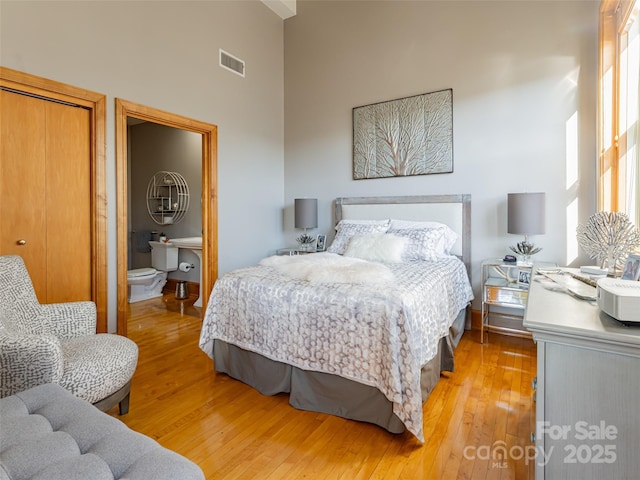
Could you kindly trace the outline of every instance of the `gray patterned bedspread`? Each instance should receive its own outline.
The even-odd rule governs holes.
[[[424,441],[420,379],[420,368],[436,355],[439,339],[446,335],[458,312],[474,298],[464,264],[453,256],[433,262],[413,262],[387,265],[394,273],[395,281],[383,285],[331,283],[314,283],[292,278],[272,267],[260,265],[231,271],[218,279],[210,297],[204,320],[199,343],[201,349],[213,359],[213,340],[219,339],[273,360],[286,363],[302,369],[338,375],[379,389],[393,404],[394,413],[420,441]]]

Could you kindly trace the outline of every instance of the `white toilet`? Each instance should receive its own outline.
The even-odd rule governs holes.
[[[129,303],[133,303],[153,298],[161,297],[163,288],[167,281],[167,272],[178,270],[178,255],[179,249],[169,243],[150,241],[149,244],[152,249],[152,268],[141,268],[128,271],[128,299]]]

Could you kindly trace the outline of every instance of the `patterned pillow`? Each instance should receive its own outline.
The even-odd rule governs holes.
[[[333,241],[327,250],[329,253],[344,254],[345,251],[351,237],[358,235],[365,235],[386,233],[389,225],[389,220],[371,221],[341,220],[336,227],[336,235]]]
[[[442,235],[441,241],[437,248],[443,251],[445,255],[449,255],[458,238],[458,234],[447,225],[443,223],[430,221],[412,221],[391,219],[389,229],[389,231],[408,229],[427,229],[436,228],[441,229]]]
[[[439,257],[448,255],[450,248],[453,244],[449,245],[450,239],[446,240],[450,235],[447,231],[448,227],[436,227],[432,228],[418,228],[389,230],[388,233],[402,237],[406,237],[410,240],[405,249],[403,259],[405,261],[416,261],[435,260]]]

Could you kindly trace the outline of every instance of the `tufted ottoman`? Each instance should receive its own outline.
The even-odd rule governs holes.
[[[161,446],[154,440],[130,429],[120,421],[102,412],[89,403],[76,397],[57,384],[44,384],[16,394],[0,399],[0,480],[34,479],[43,480],[108,480],[116,479],[177,480],[205,479],[202,471],[196,464],[172,451]]]

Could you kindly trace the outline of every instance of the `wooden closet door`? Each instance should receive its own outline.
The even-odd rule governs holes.
[[[18,254],[24,258],[40,303],[50,303],[91,299],[91,228],[90,113],[84,109],[2,90],[0,127],[2,143],[0,151],[0,254]]]
[[[42,302],[46,300],[46,251],[45,166],[45,102],[31,97],[2,90],[0,94],[0,136],[1,140],[0,155],[0,254],[16,254],[23,258],[28,269],[38,298]]]
[[[65,302],[91,299],[91,179],[90,162],[90,113],[87,109],[46,101],[46,166],[45,191],[47,246],[46,264],[47,280],[47,303]]]

